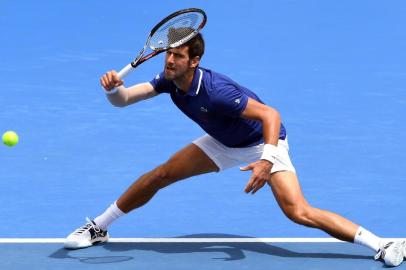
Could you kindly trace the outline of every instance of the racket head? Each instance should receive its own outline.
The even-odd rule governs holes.
[[[207,16],[203,10],[196,8],[189,8],[187,9],[180,10],[169,15],[156,25],[151,31],[148,46],[155,51],[162,51],[180,46],[196,36],[205,25],[207,21]]]

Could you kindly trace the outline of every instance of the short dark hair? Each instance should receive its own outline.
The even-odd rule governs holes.
[[[203,37],[201,33],[198,33],[197,35],[190,40],[184,44],[184,46],[188,46],[189,50],[188,48],[189,59],[190,57],[191,59],[197,56],[199,56],[201,59],[203,55],[205,48],[205,43]]]
[[[188,52],[190,60],[191,59],[197,56],[202,57],[204,53],[205,47],[205,45],[203,37],[201,33],[198,33],[198,34],[181,46],[187,46],[188,48]],[[186,27],[180,27],[178,28],[169,28],[168,37],[168,42],[171,43],[175,40],[175,41],[181,39],[181,37],[188,35],[193,33],[194,29]]]

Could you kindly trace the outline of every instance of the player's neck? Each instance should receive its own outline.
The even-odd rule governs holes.
[[[188,70],[185,74],[185,75],[180,78],[176,79],[173,81],[178,89],[186,93],[187,93],[193,81],[195,70],[195,68]]]

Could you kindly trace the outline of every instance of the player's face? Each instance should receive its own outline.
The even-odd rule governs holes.
[[[180,78],[184,76],[188,70],[194,66],[191,62],[188,53],[188,46],[183,46],[179,47],[170,49],[166,52],[165,65],[164,73],[167,80],[175,80]]]

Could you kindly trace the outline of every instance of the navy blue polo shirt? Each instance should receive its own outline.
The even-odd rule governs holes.
[[[176,106],[185,114],[194,121],[211,136],[226,146],[238,148],[251,146],[259,144],[263,142],[262,122],[254,120],[246,119],[239,117],[246,107],[249,97],[259,102],[264,103],[254,93],[246,88],[239,85],[229,78],[223,75],[204,68],[198,67],[195,71],[194,77],[187,94],[177,88],[173,81],[165,80],[163,72],[159,74],[150,82],[154,88],[158,93],[169,93]],[[281,124],[279,139],[285,139],[286,135],[286,131],[283,125]]]

